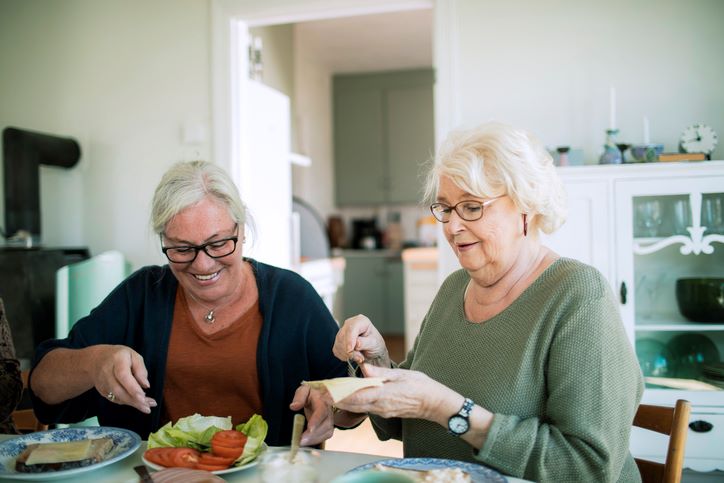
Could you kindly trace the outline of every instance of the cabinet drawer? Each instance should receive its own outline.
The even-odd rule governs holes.
[[[703,421],[710,423],[713,427],[709,432],[698,432],[688,429],[685,457],[685,466],[689,466],[686,461],[696,459],[719,459],[724,461],[724,453],[721,448],[724,443],[724,414],[691,413],[690,422]],[[664,461],[669,439],[668,436],[634,427],[631,436],[631,450],[634,456],[653,460]]]

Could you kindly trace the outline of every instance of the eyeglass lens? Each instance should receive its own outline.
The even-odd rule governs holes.
[[[485,203],[473,201],[462,201],[454,206],[450,206],[440,203],[431,204],[431,210],[435,218],[439,221],[445,223],[449,221],[453,208],[463,220],[470,221],[474,221],[479,219],[482,217]]]

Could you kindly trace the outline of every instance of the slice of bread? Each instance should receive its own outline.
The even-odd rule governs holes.
[[[90,465],[102,461],[113,448],[113,441],[109,438],[99,438],[97,439],[57,443],[45,443],[31,444],[17,457],[15,467],[16,471],[26,473],[36,473],[66,470]]]

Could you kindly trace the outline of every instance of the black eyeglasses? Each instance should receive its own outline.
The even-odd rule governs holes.
[[[238,235],[230,237],[215,240],[199,245],[184,246],[162,247],[162,251],[169,261],[175,263],[192,263],[197,257],[199,252],[203,250],[209,257],[216,259],[226,257],[234,252],[238,241]],[[234,230],[238,230],[238,224],[235,224]]]
[[[430,210],[435,218],[442,223],[448,223],[453,210],[457,213],[460,218],[466,221],[475,221],[480,219],[483,215],[485,207],[504,196],[502,195],[483,202],[469,200],[465,200],[460,202],[453,206],[442,203],[434,203],[430,206]]]

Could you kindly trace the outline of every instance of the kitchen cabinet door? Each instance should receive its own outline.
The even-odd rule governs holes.
[[[700,471],[724,469],[724,458],[714,459],[713,454],[694,442],[701,440],[724,442],[724,430],[721,426],[724,410],[724,385],[715,373],[724,356],[724,319],[707,322],[689,320],[683,316],[677,295],[677,280],[691,278],[724,278],[724,227],[721,212],[713,217],[708,207],[724,204],[724,173],[707,173],[694,168],[687,175],[646,179],[620,179],[615,181],[617,274],[622,287],[626,287],[627,297],[621,300],[622,317],[634,345],[646,382],[643,401],[650,404],[671,405],[678,399],[687,399],[693,404],[691,421],[700,420],[710,425],[704,435],[696,425],[691,427],[687,445],[685,466]],[[644,434],[637,434],[631,437],[635,456],[646,454],[642,448],[654,448],[652,438]]]
[[[383,116],[382,91],[378,89],[350,89],[335,92],[334,103],[334,142],[336,198],[338,205],[350,205],[371,203],[377,204],[385,202],[386,174],[386,160],[383,133],[381,128]]]
[[[343,287],[343,307],[345,319],[360,314],[366,315],[383,335],[400,335],[404,333],[404,310],[402,264],[399,255],[390,256],[384,252],[346,256],[345,281]]]
[[[434,147],[433,96],[432,83],[424,86],[392,89],[386,91],[387,146],[387,158],[388,180],[387,201],[391,203],[416,203],[422,198],[422,177],[424,165],[434,156]]]
[[[360,314],[367,316],[380,332],[386,331],[385,316],[385,288],[382,282],[385,273],[384,258],[373,256],[350,256],[346,258],[345,279],[343,287],[343,307],[345,319]]]
[[[385,306],[386,328],[387,334],[399,335],[403,335],[405,330],[404,311],[404,290],[403,265],[400,256],[387,258],[385,265],[386,275]]]
[[[409,70],[367,74],[334,76],[334,137],[336,200],[338,205],[345,206],[391,203],[415,203],[419,201],[422,189],[421,167],[434,153],[433,71],[429,69]]]

